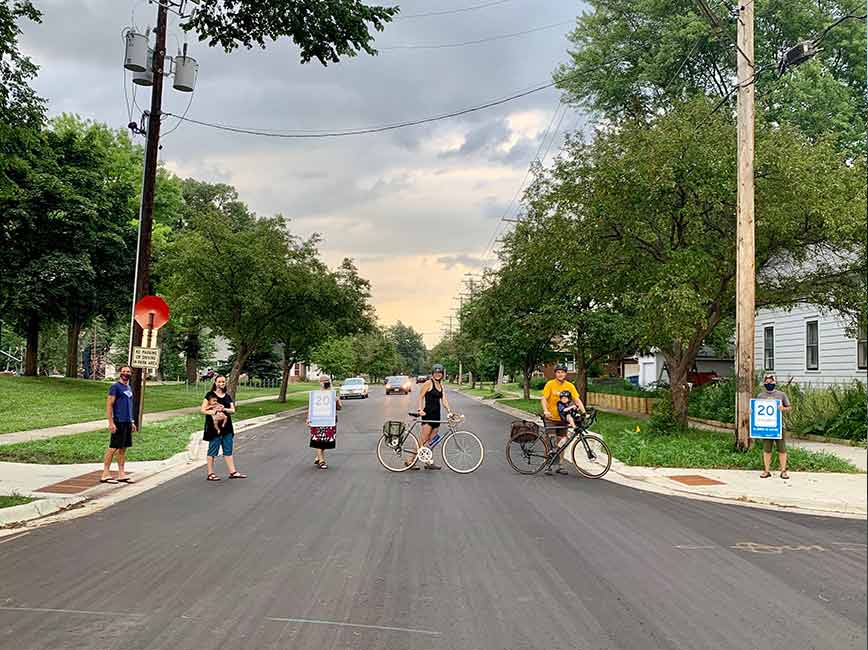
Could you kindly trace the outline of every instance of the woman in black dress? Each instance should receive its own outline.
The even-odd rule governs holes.
[[[200,411],[205,417],[204,440],[209,441],[207,456],[207,481],[219,481],[220,477],[214,473],[214,461],[222,448],[225,462],[229,471],[228,479],[243,479],[248,477],[237,470],[234,461],[234,430],[231,416],[237,410],[231,395],[226,390],[226,377],[219,375],[214,379],[209,395],[213,393],[216,397],[216,405],[209,404],[208,396],[203,400]],[[215,409],[226,416],[221,427],[217,427],[212,414]]]
[[[422,419],[420,445],[425,445],[435,436],[440,425],[441,415],[440,403],[444,405],[448,413],[452,413],[448,401],[443,383],[444,371],[443,365],[435,364],[432,368],[432,377],[424,383],[419,395],[419,413]],[[427,469],[438,470],[442,467],[433,463],[425,466]],[[418,470],[418,465],[413,467]]]

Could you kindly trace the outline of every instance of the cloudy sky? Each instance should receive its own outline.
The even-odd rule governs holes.
[[[373,298],[381,323],[388,325],[400,319],[422,332],[429,347],[438,340],[467,273],[478,273],[492,258],[490,243],[504,225],[500,220],[524,180],[527,167],[540,149],[555,154],[564,131],[583,127],[582,117],[571,109],[559,109],[559,92],[549,89],[504,105],[449,120],[384,133],[332,139],[290,140],[233,134],[185,123],[164,138],[161,160],[178,175],[233,184],[257,214],[286,214],[297,234],[321,233],[323,255],[332,266],[345,256],[352,257],[373,285]],[[300,64],[296,47],[285,41],[264,50],[225,52],[209,48],[190,34],[190,53],[202,66],[188,116],[203,121],[272,130],[329,130],[378,125],[436,115],[484,103],[550,82],[553,69],[567,59],[567,32],[584,6],[575,0],[408,0],[400,3],[404,16],[377,37],[378,57],[363,55],[336,65]],[[71,112],[122,128],[129,120],[123,87],[132,93],[129,74],[124,79],[122,31],[133,22],[141,29],[155,23],[156,7],[144,0],[37,0],[45,16],[42,25],[25,24],[21,47],[42,67],[35,89],[49,100],[51,113]],[[169,89],[165,94],[165,110],[182,114],[190,96]],[[541,28],[525,35],[458,47],[420,48],[472,41]],[[450,15],[412,17],[418,14],[481,6],[490,6]],[[186,38],[171,20],[170,50]],[[149,105],[148,93],[137,93],[138,107]],[[546,135],[550,122],[561,128]],[[163,133],[178,123],[169,119]]]

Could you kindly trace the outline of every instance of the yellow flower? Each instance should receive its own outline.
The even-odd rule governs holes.
[[[640,427],[641,426],[637,425],[635,431],[636,433],[640,433],[641,431]]]

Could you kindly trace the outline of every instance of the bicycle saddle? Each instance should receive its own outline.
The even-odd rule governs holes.
[[[412,417],[419,417],[420,415],[418,411],[414,412],[408,412],[408,415]]]

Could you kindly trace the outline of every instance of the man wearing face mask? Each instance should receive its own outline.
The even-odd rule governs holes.
[[[791,408],[787,395],[783,392],[776,389],[776,378],[773,373],[768,372],[764,375],[763,382],[764,390],[756,397],[760,399],[779,400],[780,408],[782,413],[788,412]],[[788,479],[786,443],[782,433],[782,437],[774,441],[777,445],[780,467],[781,471],[780,476],[783,479]],[[773,440],[767,439],[763,441],[763,453],[764,471],[761,475],[761,478],[767,478],[771,476],[770,470],[772,455],[772,446]]]
[[[132,446],[132,433],[136,431],[133,415],[134,411],[133,394],[129,383],[131,375],[131,370],[130,366],[125,365],[120,368],[119,380],[110,386],[106,403],[106,415],[111,436],[109,446],[104,457],[104,466],[99,482],[112,484],[133,482],[125,473],[125,457],[126,449]],[[110,467],[112,460],[117,455],[118,473],[117,479],[111,477]]]

